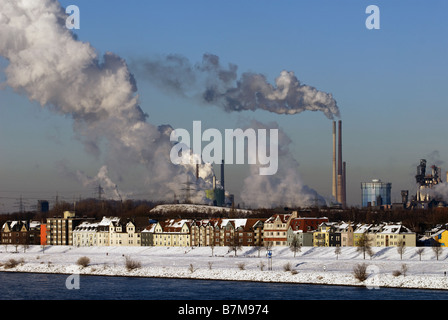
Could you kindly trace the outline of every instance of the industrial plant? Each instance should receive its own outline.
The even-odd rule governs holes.
[[[332,190],[332,195],[336,203],[333,203],[333,206],[339,206],[345,209],[347,205],[346,200],[346,162],[343,162],[342,153],[342,122],[340,119],[338,122],[338,148],[336,151],[336,121],[333,121],[333,161]]]
[[[411,200],[406,202],[406,207],[413,208],[420,208],[424,209],[436,207],[446,207],[447,205],[446,201],[442,197],[439,191],[438,192],[438,187],[442,186],[443,182],[441,178],[441,168],[434,165],[431,166],[431,170],[428,174],[426,171],[426,166],[427,162],[426,159],[421,159],[420,163],[417,167],[417,173],[415,177],[417,186],[417,190],[415,196]],[[448,171],[447,173],[447,182],[448,180]]]

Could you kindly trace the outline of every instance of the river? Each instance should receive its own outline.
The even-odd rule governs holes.
[[[403,289],[391,288],[369,289],[362,287],[295,284],[224,281],[179,279],[119,277],[73,275],[0,272],[0,300],[448,300],[448,291],[438,290]]]

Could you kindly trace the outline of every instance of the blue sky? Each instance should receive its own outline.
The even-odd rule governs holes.
[[[110,50],[127,60],[132,72],[132,63],[148,56],[171,54],[181,54],[193,63],[200,62],[204,53],[219,55],[222,64],[235,63],[239,73],[249,71],[264,74],[272,84],[282,70],[293,71],[301,82],[333,95],[339,106],[343,123],[344,159],[347,163],[348,204],[360,205],[360,183],[376,178],[392,183],[392,199],[398,201],[401,189],[415,190],[414,183],[415,167],[421,158],[440,162],[443,172],[448,171],[448,152],[446,142],[448,63],[448,28],[446,20],[448,1],[377,0],[259,1],[252,0],[236,1],[147,1],[61,0],[62,6],[77,5],[81,12],[81,29],[76,31],[79,40],[90,43],[101,55]],[[95,175],[102,164],[101,160],[86,154],[81,143],[74,138],[71,119],[44,109],[8,88],[3,88],[0,94],[0,203],[0,211],[9,210],[21,193],[31,207],[40,198],[54,200],[56,193],[68,202],[75,198],[93,196],[93,191],[59,173],[57,164],[67,160],[73,169]],[[297,161],[303,182],[324,196],[331,195],[332,122],[321,113],[307,112],[291,116],[278,115],[261,111],[228,114],[213,106],[205,107],[161,91],[136,75],[141,108],[149,115],[148,121],[154,124],[170,124],[175,128],[190,129],[194,120],[202,120],[206,126],[220,129],[237,127],[242,120],[276,121],[292,140],[291,149]],[[226,186],[238,197],[245,168],[234,166],[227,169]],[[372,3],[380,8],[381,30],[367,30],[365,8]],[[0,60],[1,70],[8,64],[5,60]],[[132,185],[132,177],[124,184]]]

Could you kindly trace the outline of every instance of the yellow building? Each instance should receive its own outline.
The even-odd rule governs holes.
[[[313,246],[316,247],[326,247],[330,246],[330,232],[332,231],[332,227],[333,227],[331,223],[326,223],[324,222],[318,226],[318,229],[314,232],[313,233]]]
[[[173,219],[165,221],[159,221],[154,229],[153,242],[155,246],[178,246],[182,247],[191,246],[190,229],[190,225],[191,221],[182,219]]]
[[[407,228],[400,224],[391,224],[382,226],[381,230],[375,233],[375,239],[372,245],[379,247],[384,247],[399,246],[403,245],[407,247],[413,246],[412,247],[416,246],[416,233],[412,232]]]
[[[437,234],[432,235],[432,237],[441,247],[445,247],[448,246],[448,230],[443,230],[443,229],[436,233]]]

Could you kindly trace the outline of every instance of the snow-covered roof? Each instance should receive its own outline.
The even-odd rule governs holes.
[[[111,222],[119,222],[120,220],[120,218],[118,217],[106,217],[104,216],[100,222],[97,224],[100,226],[109,226]]]
[[[96,232],[98,228],[98,223],[87,221],[85,221],[80,224],[73,230],[76,232]]]
[[[379,233],[389,233],[387,234],[393,233],[397,234],[408,233],[412,233],[409,229],[400,224],[393,224],[389,225],[384,225],[382,229]]]
[[[368,232],[370,228],[373,225],[369,224],[360,224],[362,225],[358,225],[355,230],[354,233],[364,233]]]
[[[247,219],[222,219],[222,225],[220,226],[225,227],[228,223],[232,223],[236,229],[240,227],[244,228],[247,222]]]

